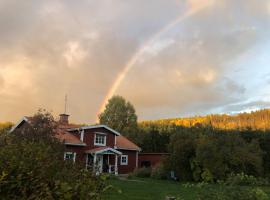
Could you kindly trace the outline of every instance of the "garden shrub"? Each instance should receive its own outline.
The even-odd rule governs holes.
[[[200,191],[198,195],[198,199],[201,200],[270,200],[269,196],[261,189],[259,188],[255,188],[251,189],[250,187],[242,186],[223,186],[215,187],[212,185],[208,185],[210,186],[203,187]]]
[[[133,173],[133,176],[141,178],[149,178],[151,175],[151,168],[137,168],[139,169],[135,169]]]
[[[158,179],[167,179],[168,177],[168,173],[165,169],[163,165],[164,164],[160,164],[158,165],[153,168],[152,169],[151,174],[151,178]]]
[[[258,177],[258,178],[255,177],[251,175],[247,175],[243,173],[238,173],[240,174],[232,174],[229,176],[228,177],[225,182],[226,185],[237,186],[237,185],[242,186],[264,186],[269,185],[269,181],[266,179]]]
[[[24,200],[47,199],[61,199],[65,200],[82,199],[88,199],[95,200],[100,199],[103,192],[111,186],[106,185],[106,176],[95,177],[91,172],[84,169],[86,165],[75,164],[71,161],[63,161],[65,146],[53,137],[54,122],[49,114],[38,113],[33,119],[31,125],[20,130],[10,133],[0,135],[0,199],[11,200],[15,200],[20,199]]]

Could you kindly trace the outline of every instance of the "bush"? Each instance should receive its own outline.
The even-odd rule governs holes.
[[[77,162],[75,166],[72,161],[63,161],[63,154],[66,147],[53,137],[53,119],[47,114],[38,113],[33,119],[31,125],[20,130],[18,130],[12,133],[0,135],[0,199],[11,200],[21,199],[25,200],[44,199],[66,199],[70,200],[75,199],[91,199],[95,200],[100,199],[103,192],[111,186],[107,186],[105,180],[107,178],[102,176],[98,177],[93,176],[91,172],[84,170],[85,166]]]
[[[168,177],[168,173],[165,169],[163,165],[164,164],[160,164],[156,166],[152,169],[151,174],[151,178],[158,179],[167,179]]]
[[[247,175],[243,173],[239,173],[241,174],[231,174],[227,179],[225,182],[226,185],[237,186],[264,186],[269,185],[269,181],[266,179],[261,178],[257,178],[251,175]]]
[[[138,168],[137,170],[136,168],[132,174],[132,176],[138,177],[141,178],[149,178],[151,175],[151,168]]]
[[[218,187],[208,186],[203,188],[200,192],[198,196],[198,199],[203,200],[270,200],[269,196],[261,189],[259,188],[250,189],[249,187],[237,186],[232,186],[234,187],[228,186],[221,186],[217,188]]]

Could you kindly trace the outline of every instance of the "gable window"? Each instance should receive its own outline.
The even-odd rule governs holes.
[[[94,145],[99,146],[106,146],[106,135],[105,134],[97,133],[96,132],[95,137]]]
[[[128,165],[128,155],[121,155],[121,157],[120,164],[123,165]]]
[[[75,162],[76,158],[76,153],[72,152],[65,152],[64,155],[64,160],[67,160]]]

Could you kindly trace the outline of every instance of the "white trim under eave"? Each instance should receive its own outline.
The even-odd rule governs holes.
[[[64,143],[65,145],[74,146],[88,146],[85,144],[78,144],[68,143]]]
[[[140,152],[141,150],[141,148],[137,149],[133,149],[123,148],[118,148],[116,145],[115,149],[122,150],[136,151]]]
[[[10,129],[9,133],[13,132],[22,122],[28,122],[28,121],[27,117],[23,117],[19,122]]]
[[[118,151],[115,149],[109,147],[95,152],[89,153],[87,154],[102,154],[102,153],[107,151],[111,151],[116,154],[118,155],[122,155],[122,152]]]
[[[104,128],[110,131],[116,135],[118,136],[122,135],[120,133],[112,129],[105,125],[97,125],[93,126],[84,126],[79,128],[67,129],[67,131],[75,131],[81,129],[85,130],[90,129],[100,128]]]

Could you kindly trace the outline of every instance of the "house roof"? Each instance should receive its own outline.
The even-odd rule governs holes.
[[[122,135],[118,132],[112,129],[105,125],[95,125],[93,126],[83,126],[79,128],[78,127],[76,128],[71,128],[66,131],[75,131],[79,129],[83,130],[94,129],[99,128],[103,128],[108,130],[118,136]]]
[[[67,145],[82,146],[86,146],[86,144],[84,143],[78,138],[69,132],[76,131],[85,130],[89,129],[104,128],[108,130],[117,136],[116,139],[116,149],[129,150],[137,151],[141,151],[141,149],[135,144],[123,136],[118,132],[112,129],[105,125],[85,126],[81,126],[73,124],[63,124],[57,123],[56,135],[54,136],[64,142]],[[32,117],[24,117],[15,125],[14,125],[10,131],[11,132],[22,125],[22,124],[26,122],[31,123]]]
[[[99,147],[94,149],[88,150],[84,153],[90,153],[101,154],[111,152],[118,155],[122,155],[122,153],[112,148],[108,147],[104,146],[106,147]]]
[[[135,144],[125,137],[123,136],[117,136],[116,141],[116,149],[128,150],[132,150],[141,151],[141,148],[140,148]]]
[[[75,136],[68,132],[62,129],[57,128],[55,137],[61,141],[64,142],[65,145],[78,146],[86,146],[86,144],[84,143],[79,139]]]
[[[65,145],[83,146],[86,146],[86,144],[84,143],[79,139],[70,133],[64,130],[66,129],[78,127],[78,125],[70,124],[62,125],[64,124],[57,124],[57,128],[55,131],[56,134],[55,135],[56,138],[65,143]],[[32,119],[32,117],[27,117],[25,116],[15,125],[11,128],[10,132],[12,132],[17,128],[18,128],[24,123],[31,123]]]

